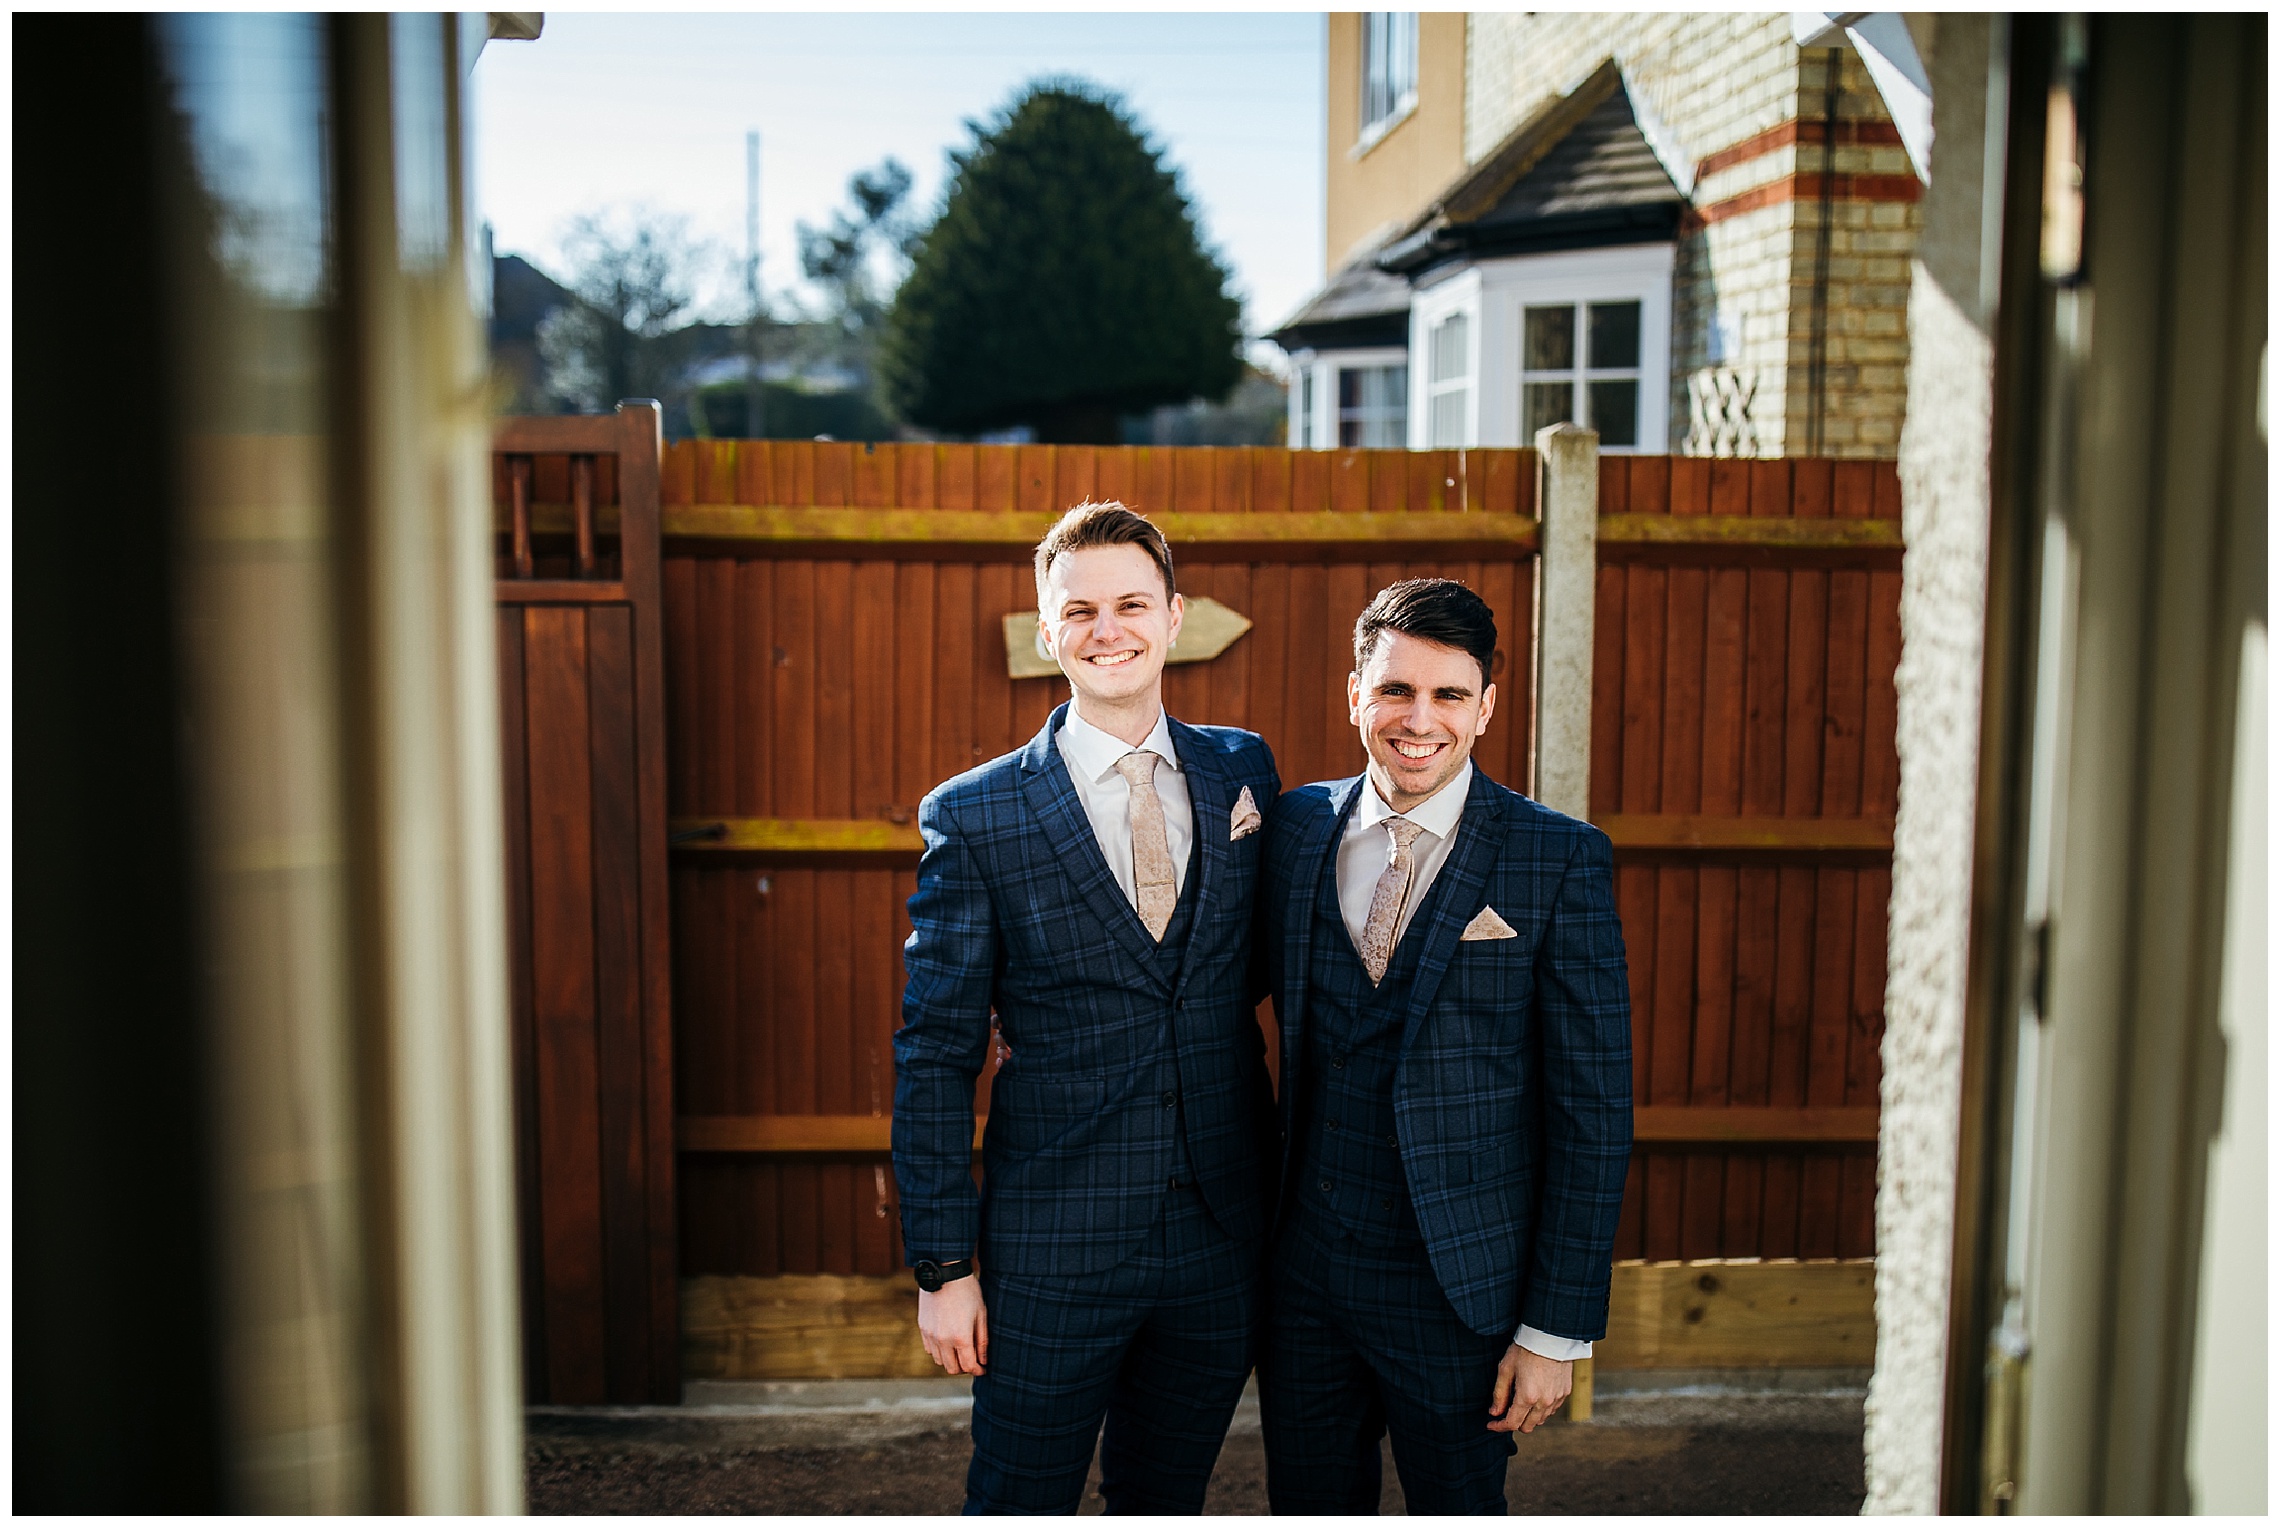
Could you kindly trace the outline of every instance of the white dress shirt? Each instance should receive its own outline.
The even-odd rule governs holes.
[[[1137,908],[1136,879],[1129,812],[1130,786],[1116,763],[1135,748],[1085,721],[1072,705],[1055,740],[1108,866],[1128,901]],[[1176,892],[1183,892],[1195,835],[1193,810],[1189,789],[1170,734],[1166,716],[1160,711],[1155,726],[1138,748],[1158,754],[1163,761],[1153,773],[1153,785],[1162,805]]]
[[[1392,840],[1384,825],[1398,814],[1422,829],[1411,845],[1412,877],[1396,927],[1396,948],[1450,853],[1474,772],[1468,757],[1453,779],[1426,801],[1405,813],[1397,814],[1366,778],[1338,851],[1336,872],[1340,911],[1357,952],[1361,947],[1377,882],[1391,859]]]
[[[1421,829],[1411,846],[1412,875],[1396,928],[1396,948],[1449,856],[1468,795],[1474,769],[1468,758],[1456,776],[1424,802],[1398,815],[1367,778],[1339,846],[1336,863],[1337,891],[1341,915],[1356,950],[1360,950],[1376,885],[1392,856],[1393,840],[1385,825],[1399,815]],[[1514,1344],[1554,1361],[1590,1358],[1592,1342],[1556,1336],[1523,1324],[1514,1335]]]

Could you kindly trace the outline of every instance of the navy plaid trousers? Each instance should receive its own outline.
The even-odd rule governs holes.
[[[1083,1275],[994,1273],[986,1261],[980,1270],[991,1335],[986,1372],[974,1382],[973,1455],[968,1478],[966,1515],[1072,1513],[1079,1505],[1097,1437],[1100,1441],[1103,1498],[1110,1513],[1197,1514],[1254,1357],[1258,1324],[1260,1241],[1230,1237],[1218,1224],[1194,1186],[1169,1190],[1140,1250],[1109,1270]]]
[[[1269,1307],[1258,1370],[1271,1511],[1277,1514],[1376,1515],[1382,1488],[1379,1441],[1389,1435],[1410,1516],[1503,1514],[1506,1465],[1516,1448],[1510,1434],[1489,1431],[1489,1401],[1509,1334],[1485,1336],[1472,1330],[1450,1304],[1420,1242],[1368,1246],[1309,1204],[1287,1218],[1269,1265]]]

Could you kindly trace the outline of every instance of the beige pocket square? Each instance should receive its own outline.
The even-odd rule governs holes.
[[[1492,907],[1484,907],[1462,932],[1460,942],[1501,940],[1516,938],[1517,932],[1501,918]]]
[[[1262,818],[1249,787],[1245,786],[1241,790],[1231,814],[1229,841],[1238,840],[1258,831],[1262,825]]]

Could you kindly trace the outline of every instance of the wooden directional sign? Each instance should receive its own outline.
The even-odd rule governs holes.
[[[1167,660],[1173,664],[1203,662],[1215,658],[1252,627],[1252,622],[1240,613],[1208,596],[1187,598],[1181,632]],[[1016,679],[1059,676],[1060,668],[1044,651],[1040,640],[1038,612],[1026,611],[1006,615],[1003,620],[1009,676]]]

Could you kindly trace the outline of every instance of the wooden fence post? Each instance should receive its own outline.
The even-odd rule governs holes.
[[[1535,437],[1539,477],[1537,500],[1542,525],[1536,602],[1534,756],[1530,794],[1545,806],[1583,820],[1588,814],[1598,495],[1598,437],[1595,431],[1568,422],[1541,429]]]
[[[1598,505],[1598,435],[1592,430],[1568,422],[1541,429],[1535,438],[1538,467],[1537,501],[1542,530],[1537,566],[1534,761],[1531,795],[1545,806],[1580,819],[1588,818]],[[1591,1421],[1595,1402],[1594,1365],[1588,1357],[1576,1363],[1567,1416],[1572,1421]]]

